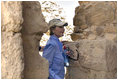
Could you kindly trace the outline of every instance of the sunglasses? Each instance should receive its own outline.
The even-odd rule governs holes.
[[[64,28],[64,26],[58,26],[56,27],[63,28]]]

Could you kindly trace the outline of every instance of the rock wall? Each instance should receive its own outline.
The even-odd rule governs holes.
[[[43,58],[39,55],[39,49],[38,51],[39,43],[39,42],[44,32],[46,32],[48,28],[47,23],[45,21],[41,11],[41,7],[39,2],[33,1],[23,1],[23,17],[24,19],[22,31],[23,45],[24,52],[25,64],[24,74],[24,78],[29,79],[35,79],[48,78],[48,61]]]
[[[74,20],[74,23],[75,27],[74,32],[71,36],[74,42],[74,45],[76,41],[76,46],[72,48],[74,48],[78,50],[79,58],[77,61],[70,60],[70,64],[71,66],[67,68],[67,73],[66,78],[73,79],[108,79],[117,78],[117,39],[117,2],[115,1],[101,1],[103,2],[97,1],[80,1],[80,6],[76,8]]]
[[[77,49],[79,53],[79,59],[76,61],[70,59],[70,67],[67,68],[67,73],[66,78],[69,79],[108,79],[117,78],[117,49],[116,44],[112,41],[105,39],[100,39],[98,40],[81,40],[77,42],[75,43],[77,44],[73,43],[77,46],[73,47],[73,49]]]
[[[69,43],[65,44],[72,47],[69,47],[74,51],[74,55],[77,56],[78,53],[79,55],[79,59],[75,61],[70,59],[70,65],[67,69],[67,71],[66,78],[71,79],[90,79],[97,78],[102,79],[117,78],[117,44],[116,46],[117,40],[117,8],[117,3],[116,1],[100,2],[94,2],[80,1],[80,7],[77,7],[75,12],[74,23],[75,27],[74,32],[71,36],[74,42]],[[19,79],[23,78],[30,79],[34,78],[35,79],[48,78],[48,61],[41,57],[38,50],[39,42],[43,33],[47,31],[47,24],[44,19],[41,11],[41,7],[39,2],[31,1],[25,1],[21,2],[17,1],[2,1],[1,4],[1,69],[2,79]]]
[[[75,27],[74,32],[72,35],[72,38],[75,42],[75,40],[86,39],[93,40],[101,38],[105,38],[111,40],[116,40],[117,34],[116,36],[117,28],[117,3],[115,0],[114,2],[112,1],[108,2],[110,1],[103,2],[100,1],[94,2],[95,1],[91,2],[87,1],[89,2],[84,1],[80,1],[80,7],[77,7],[75,12],[74,23]]]
[[[23,47],[21,35],[21,31],[20,33],[22,27],[21,25],[23,21],[22,14],[22,2],[18,2],[12,1],[11,2],[7,1],[2,1],[1,4],[1,78],[4,79],[19,79],[23,78],[24,61]]]
[[[27,78],[27,79],[31,78],[35,78],[39,79],[44,78],[48,78],[48,61],[43,58],[39,55],[39,49],[38,51],[39,43],[39,42],[43,33],[47,31],[47,24],[45,21],[41,11],[41,7],[39,2],[31,1],[25,2],[27,1],[2,1],[1,4],[1,69],[2,79],[16,79]]]

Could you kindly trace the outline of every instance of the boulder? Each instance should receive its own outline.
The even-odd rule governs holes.
[[[24,70],[24,78],[27,79],[39,79],[46,78],[44,79],[48,78],[49,73],[48,70],[49,64],[48,66],[48,61],[39,55],[39,42],[44,32],[45,33],[47,31],[48,27],[42,14],[40,3],[36,1],[23,1],[23,16],[24,20],[23,24],[22,33],[23,44],[24,52],[25,63]]]
[[[117,78],[117,72],[116,74],[117,66],[117,46],[113,41],[105,39],[101,39],[97,40],[82,40],[78,41],[78,45],[76,42],[76,46],[79,46],[77,47],[76,47],[79,53],[79,57],[78,61],[76,61],[70,60],[70,67],[68,67],[68,71],[67,75],[68,77],[66,78],[77,79],[81,79],[86,78],[91,79],[89,78],[94,79],[108,79]]]
[[[76,8],[75,13],[73,24],[75,25],[74,33],[76,33],[73,35],[77,34],[75,37],[79,36],[78,37],[81,35],[78,35],[78,33],[81,34],[79,33],[83,34],[84,37],[85,35],[84,39],[89,39],[94,40],[100,38],[105,38],[106,34],[116,34],[117,32],[117,24],[116,26],[117,22],[117,2],[115,1],[80,1],[79,4],[80,2],[80,6]],[[81,38],[75,39],[74,36],[72,37],[73,41],[76,41],[80,39],[83,39],[83,37]],[[83,33],[86,32],[89,34],[87,36]],[[111,38],[106,38],[108,39],[112,40],[111,39]],[[81,33],[80,30],[83,30]]]

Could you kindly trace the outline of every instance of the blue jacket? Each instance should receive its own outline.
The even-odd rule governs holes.
[[[52,35],[48,41],[44,49],[43,53],[43,57],[47,59],[49,63],[49,79],[64,79],[65,70],[64,69],[64,57],[62,56],[63,50],[62,48],[63,46],[61,42],[59,40],[55,35]]]

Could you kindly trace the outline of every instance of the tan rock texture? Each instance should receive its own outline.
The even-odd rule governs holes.
[[[48,28],[47,24],[45,21],[41,11],[41,7],[39,2],[33,1],[2,1],[1,4],[1,43],[1,69],[2,79],[20,79],[24,78],[31,79],[35,79],[48,78],[48,61],[43,58],[39,55],[39,49],[38,51],[39,43],[39,42],[44,32],[46,32]]]
[[[22,41],[21,34],[20,32],[22,27],[21,25],[23,21],[22,14],[22,2],[10,1],[2,1],[1,4],[1,78],[4,79],[19,79],[23,78],[24,61],[23,46]]]
[[[24,76],[25,79],[39,79],[46,78],[44,79],[48,78],[48,61],[43,58],[39,55],[39,49],[38,51],[39,47],[38,49],[39,45],[39,42],[44,32],[46,32],[48,28],[47,23],[46,23],[42,14],[40,3],[36,1],[24,1],[22,2],[23,4],[23,17],[24,19],[22,31],[23,44],[24,54],[25,61]]]
[[[70,59],[70,65],[67,69],[67,71],[66,78],[71,79],[112,79],[117,78],[117,44],[116,46],[117,40],[117,8],[117,2],[115,1],[101,1],[103,2],[97,1],[98,2],[92,1],[81,1],[80,3],[80,7],[77,7],[75,12],[74,23],[75,27],[74,32],[72,35],[73,42],[66,43],[67,46],[70,46],[70,49],[73,50],[75,59],[78,57],[76,57],[79,53],[79,57],[77,61]],[[46,23],[41,11],[41,7],[39,2],[35,1],[2,1],[1,4],[1,74],[2,79],[19,79],[23,78],[28,79],[44,79],[48,78],[49,74],[48,69],[49,66],[48,61],[40,56],[39,53],[38,46],[39,48],[39,42],[44,32],[46,32],[48,28],[47,23]]]
[[[74,20],[75,29],[74,30],[74,34],[71,35],[73,35],[72,38],[74,41],[82,39],[86,39],[93,40],[100,38],[106,38],[112,40],[115,38],[116,38],[117,34],[116,36],[117,30],[117,2],[115,1],[80,1],[80,6],[76,8]],[[107,37],[108,34],[111,34],[110,37]]]
[[[70,65],[67,69],[67,73],[66,78],[71,79],[110,79],[117,78],[117,55],[116,57],[117,53],[117,46],[113,41],[105,39],[99,39],[95,40],[81,40],[77,42],[76,41],[76,46],[72,48],[78,50],[79,54],[79,59],[76,61],[70,59]]]
[[[70,67],[67,68],[67,73],[66,78],[71,79],[116,79],[117,77],[117,37],[117,2],[115,1],[80,1],[80,6],[76,8],[75,13],[74,20],[73,18],[75,27],[74,32],[71,36],[74,42],[73,44],[75,44],[76,46],[71,50],[77,49],[79,55],[79,59],[76,61],[70,59]],[[67,44],[69,44],[68,42]],[[75,43],[76,42],[76,44]]]

